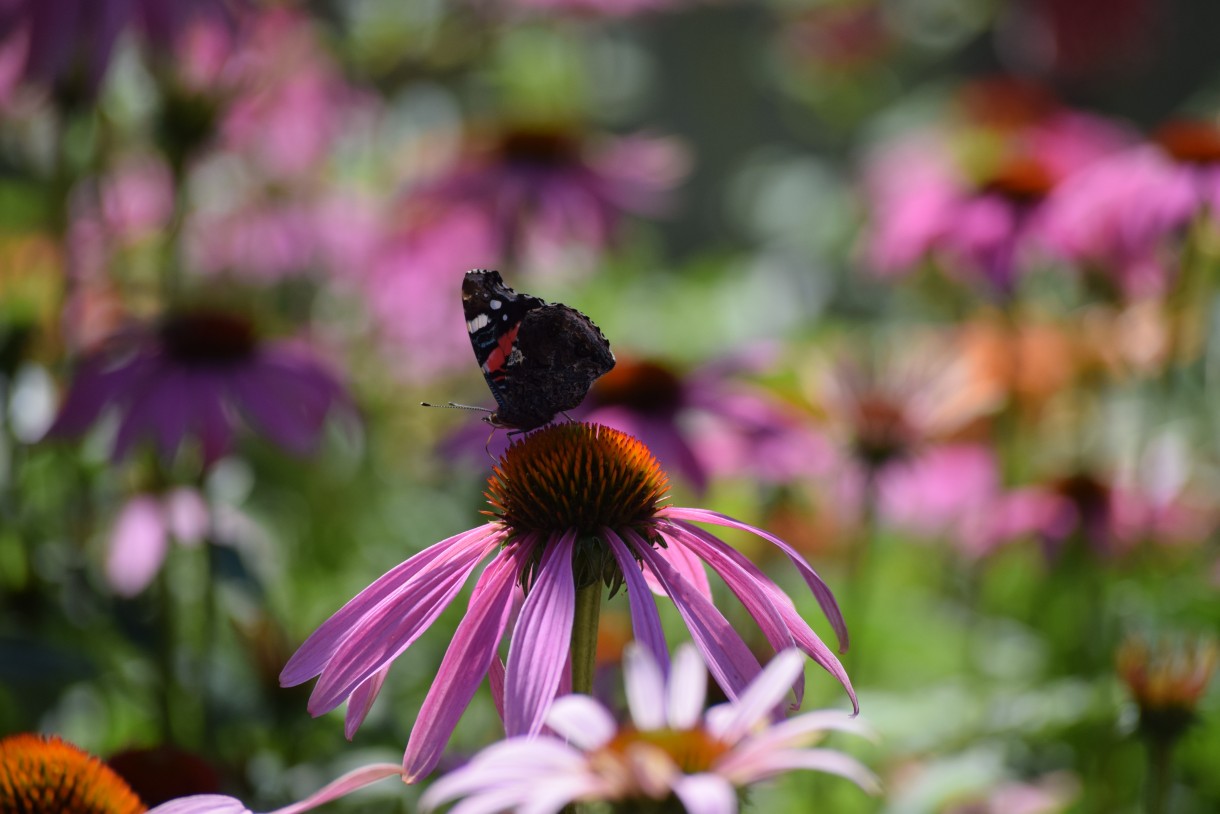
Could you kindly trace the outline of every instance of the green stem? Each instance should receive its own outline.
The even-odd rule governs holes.
[[[575,600],[575,614],[571,637],[572,692],[592,695],[602,588],[600,581],[595,581],[591,584],[577,590]]]
[[[596,655],[602,588],[601,580],[595,580],[590,584],[577,590],[575,600],[575,612],[571,636],[570,656],[572,679],[572,692],[591,695],[596,664]],[[560,814],[586,814],[591,810],[586,804],[572,803],[565,807]]]
[[[1145,793],[1146,814],[1167,814],[1171,809],[1169,804],[1173,778],[1172,759],[1174,740],[1167,738],[1150,737],[1145,739],[1148,762]]]

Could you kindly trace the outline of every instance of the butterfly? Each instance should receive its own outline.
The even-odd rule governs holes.
[[[465,320],[474,353],[498,407],[482,419],[494,427],[524,432],[549,424],[557,414],[578,407],[595,381],[613,368],[616,360],[604,335],[588,317],[574,308],[513,291],[495,270],[477,269],[466,272],[461,289]]]

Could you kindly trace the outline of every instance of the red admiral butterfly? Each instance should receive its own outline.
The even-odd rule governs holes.
[[[473,351],[499,409],[484,418],[491,426],[525,432],[548,424],[556,414],[579,406],[595,380],[614,368],[615,358],[605,337],[588,317],[569,306],[518,293],[506,285],[497,271],[478,269],[466,272],[462,288],[464,313]]]

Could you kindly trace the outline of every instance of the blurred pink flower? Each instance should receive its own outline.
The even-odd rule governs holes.
[[[741,637],[712,603],[706,565],[722,578],[777,651],[796,646],[837,679],[856,703],[849,679],[836,657],[797,613],[791,598],[744,556],[694,523],[736,528],[759,536],[786,553],[846,647],[846,629],[832,594],[818,575],[790,545],[766,532],[709,510],[661,506],[669,481],[641,442],[609,428],[568,422],[539,429],[509,448],[487,485],[495,520],[430,546],[379,578],[318,628],[285,666],[280,682],[291,687],[319,675],[308,710],[317,716],[348,700],[346,731],[350,737],[366,716],[391,665],[445,610],[480,563],[490,556],[416,720],[404,755],[407,781],[416,781],[434,768],[462,712],[493,664],[520,586],[528,591],[513,630],[502,684],[505,728],[510,736],[538,734],[567,671],[577,590],[600,584],[625,585],[635,636],[666,670],[668,651],[651,589],[672,599],[717,681],[731,699],[742,699],[761,667]],[[790,676],[798,706],[803,696],[803,675]]]
[[[1034,489],[1009,490],[1002,486],[998,461],[992,449],[979,444],[949,444],[930,449],[914,459],[894,467],[884,475],[879,489],[880,515],[884,521],[910,533],[929,538],[946,540],[971,560],[987,555],[1002,545],[1033,535],[1054,523],[1058,504],[1055,499]]]
[[[539,126],[507,128],[486,139],[473,139],[454,166],[440,176],[422,184],[409,193],[405,206],[426,214],[416,221],[423,228],[447,225],[449,212],[459,211],[465,219],[475,218],[486,234],[479,245],[489,245],[497,262],[490,265],[527,264],[551,269],[561,260],[571,260],[572,252],[595,255],[611,243],[625,214],[655,216],[662,213],[669,202],[669,193],[686,172],[686,153],[671,139],[641,136],[607,138],[593,144],[576,131],[562,126]]]
[[[334,375],[304,348],[293,343],[259,341],[250,322],[236,313],[198,309],[168,314],[156,327],[141,327],[122,334],[81,362],[56,420],[48,432],[49,437],[80,435],[105,414],[115,412],[120,417],[112,457],[122,459],[139,440],[151,439],[165,457],[171,457],[186,440],[197,441],[205,466],[227,453],[238,426],[250,425],[257,433],[292,452],[305,455],[317,445],[327,416],[335,412],[352,413],[352,403]]]
[[[1187,226],[1201,211],[1220,212],[1220,126],[1211,123],[1182,121],[1165,125],[1152,143],[1120,151],[1097,162],[1066,181],[1048,198],[1042,239],[1050,252],[1076,263],[1105,280],[1112,280],[1119,294],[1135,299],[1165,295],[1180,263],[1179,250]]]
[[[736,814],[743,792],[756,783],[801,768],[845,777],[872,794],[881,791],[877,778],[853,758],[833,750],[812,746],[832,731],[868,736],[869,729],[840,711],[811,712],[777,722],[771,719],[803,665],[796,649],[780,651],[735,700],[705,711],[706,669],[696,650],[687,644],[677,650],[671,670],[644,647],[633,643],[626,650],[623,673],[631,722],[620,725],[603,705],[584,694],[557,698],[544,718],[551,732],[537,737],[513,737],[482,750],[467,765],[438,779],[420,799],[426,813],[451,800],[463,800],[452,810],[527,814],[556,814],[571,803],[613,802],[616,810],[671,810],[668,806],[702,814]]]
[[[701,494],[713,476],[744,476],[778,483],[824,472],[832,457],[828,443],[811,427],[812,420],[760,387],[749,385],[740,374],[756,371],[765,364],[758,354],[741,354],[707,363],[682,374],[661,362],[650,359],[636,359],[620,354],[614,369],[596,382],[577,414],[583,420],[614,427],[641,439],[668,470],[677,472]]]
[[[162,495],[142,494],[130,498],[119,512],[110,533],[105,566],[107,582],[116,593],[125,597],[135,596],[144,590],[160,570],[172,539],[185,546],[191,547],[202,541],[209,527],[209,511],[204,497],[194,489],[176,488]]]
[[[947,274],[978,283],[1003,300],[1012,295],[1029,259],[1027,255],[1041,229],[1043,201],[1064,179],[1127,143],[1124,130],[1097,117],[1065,109],[1023,87],[998,82],[968,89],[964,115],[950,126],[911,134],[874,152],[866,170],[866,190],[872,212],[866,247],[867,262],[877,273],[889,276],[909,274],[925,261],[940,262]]]
[[[232,89],[220,123],[222,145],[245,156],[253,170],[272,179],[291,178],[315,168],[325,157],[360,108],[371,103],[372,98],[360,93],[344,79],[340,70],[328,54],[308,16],[285,8],[272,8],[253,17],[243,27],[243,36],[225,71],[225,81]]]
[[[370,784],[392,776],[402,776],[402,766],[395,764],[370,764],[347,773],[301,801],[275,810],[267,814],[296,814],[313,809],[349,794]],[[149,810],[148,814],[254,814],[235,798],[221,795],[207,794],[180,798],[163,803]]]
[[[494,267],[497,255],[479,212],[456,208],[422,228],[408,228],[391,233],[373,250],[367,273],[360,282],[389,366],[401,377],[416,383],[428,382],[455,370],[473,370],[470,343],[458,289],[465,269]]]
[[[235,8],[245,5],[243,0],[7,0],[0,8],[0,45],[6,50],[24,44],[25,62],[22,74],[26,81],[41,85],[72,85],[87,93],[93,93],[101,83],[121,34],[129,27],[137,30],[147,44],[168,51],[192,21],[203,18],[230,20]]]

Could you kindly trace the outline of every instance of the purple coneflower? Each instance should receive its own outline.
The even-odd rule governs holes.
[[[669,480],[643,443],[616,430],[582,423],[565,423],[540,429],[509,448],[490,477],[487,492],[494,520],[424,549],[374,582],[315,631],[286,665],[280,681],[289,687],[319,676],[308,707],[317,716],[348,700],[346,732],[350,736],[363,720],[390,666],[442,613],[480,563],[491,554],[415,722],[404,759],[408,783],[432,770],[458,720],[489,668],[503,691],[504,723],[509,736],[537,734],[567,672],[570,644],[573,687],[586,690],[594,636],[602,585],[626,586],[635,636],[665,670],[668,652],[650,585],[673,601],[720,686],[731,699],[738,699],[761,668],[743,639],[714,605],[704,565],[710,565],[736,595],[776,651],[797,646],[841,682],[856,703],[850,681],[838,660],[797,612],[791,598],[739,552],[694,523],[705,523],[750,531],[781,549],[799,571],[846,648],[846,628],[830,590],[792,546],[766,532],[710,510],[662,506]],[[508,624],[518,586],[527,591],[511,639],[506,667],[501,667],[496,652]],[[802,679],[793,685],[798,705],[804,692]]]
[[[425,812],[449,800],[464,799],[455,811],[556,813],[572,802],[607,802],[615,813],[674,809],[673,800],[689,811],[704,814],[736,814],[740,789],[798,768],[845,776],[870,793],[880,790],[875,776],[857,761],[837,751],[811,747],[827,731],[867,734],[868,729],[842,712],[816,711],[775,723],[770,716],[802,669],[802,659],[794,648],[780,652],[735,700],[704,712],[706,671],[697,653],[687,645],[677,651],[669,677],[645,647],[628,645],[623,671],[632,723],[620,727],[605,707],[586,695],[569,695],[555,701],[545,719],[554,735],[509,738],[478,753],[470,763],[438,780],[420,799]]]
[[[244,423],[288,451],[304,455],[316,446],[328,414],[352,409],[343,387],[318,359],[293,343],[260,341],[251,322],[236,313],[202,308],[169,313],[154,329],[140,328],[116,337],[81,363],[49,436],[79,435],[106,413],[115,412],[120,416],[112,456],[119,460],[140,440],[152,440],[165,457],[171,457],[188,438],[197,442],[206,465],[227,453],[237,428]]]
[[[522,258],[550,267],[558,257],[571,258],[571,250],[601,250],[610,243],[624,214],[654,216],[663,212],[668,202],[668,193],[685,172],[686,160],[682,150],[672,140],[643,136],[609,139],[595,145],[575,129],[557,125],[507,127],[488,138],[473,140],[451,170],[413,191],[407,204],[434,214],[425,222],[446,224],[448,212],[477,216],[496,257]]]

